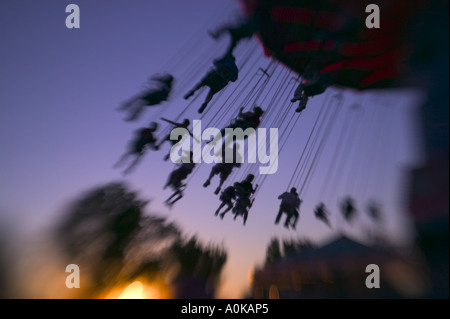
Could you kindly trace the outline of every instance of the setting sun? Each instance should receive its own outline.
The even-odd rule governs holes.
[[[143,292],[143,284],[139,281],[135,281],[125,288],[118,298],[119,299],[144,299]]]
[[[170,289],[164,283],[160,282],[154,282],[148,283],[144,280],[137,280],[127,285],[118,286],[107,293],[105,299],[166,299],[171,297]]]

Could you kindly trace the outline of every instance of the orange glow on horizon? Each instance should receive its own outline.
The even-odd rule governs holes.
[[[171,297],[170,289],[165,284],[157,282],[150,283],[146,283],[140,280],[136,280],[129,284],[116,287],[109,291],[104,298],[107,299],[166,299]]]
[[[118,298],[119,299],[144,299],[143,294],[143,284],[139,281],[135,281],[125,288]]]

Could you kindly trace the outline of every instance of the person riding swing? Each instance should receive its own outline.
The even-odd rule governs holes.
[[[130,142],[128,151],[124,154],[122,156],[114,166],[115,168],[121,165],[128,157],[133,156],[136,158],[122,174],[127,174],[131,172],[142,158],[148,148],[151,148],[158,151],[158,147],[156,144],[156,138],[154,137],[154,133],[158,127],[158,123],[152,121],[149,126],[139,129],[135,133],[135,138]]]
[[[178,168],[171,172],[167,182],[163,189],[165,189],[170,186],[171,186],[174,192],[165,202],[169,207],[172,207],[174,203],[181,199],[184,195],[183,196],[183,191],[187,184],[182,183],[193,171],[196,165],[193,161],[193,152],[190,152],[189,161],[181,164]]]
[[[173,87],[174,77],[168,73],[163,75],[155,75],[148,80],[153,83],[153,87],[131,99],[123,104],[118,110],[123,111],[129,110],[129,115],[126,121],[133,121],[138,119],[141,115],[145,107],[155,106],[163,102],[168,100]]]
[[[210,70],[200,82],[194,86],[194,88],[187,93],[184,97],[184,99],[188,99],[198,90],[204,86],[209,87],[209,91],[206,97],[204,102],[199,109],[198,113],[202,114],[207,105],[212,99],[215,94],[224,89],[226,85],[230,82],[235,82],[238,78],[238,74],[239,72],[235,62],[235,58],[233,54],[230,53],[219,59],[214,60],[214,69]]]
[[[297,193],[296,188],[292,187],[290,192],[285,192],[278,197],[278,199],[281,199],[280,207],[274,224],[278,224],[281,218],[283,213],[286,213],[287,215],[284,225],[288,230],[290,226],[295,230],[299,215],[299,207],[302,201],[300,199]],[[292,217],[295,219],[291,222]]]
[[[254,174],[248,174],[246,179],[236,184],[235,189],[236,194],[237,198],[234,206],[232,210],[234,214],[234,220],[241,214],[243,218],[243,225],[245,226],[248,216],[248,210],[252,207],[254,199],[252,201],[250,198],[255,192],[258,186],[253,187],[252,183],[254,179]]]

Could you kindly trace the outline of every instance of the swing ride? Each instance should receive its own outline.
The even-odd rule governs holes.
[[[278,129],[277,141],[270,134],[269,143],[276,143],[279,155],[283,152],[311,97],[323,94],[324,100],[286,186],[286,190],[297,189],[300,200],[304,198],[338,119],[345,121],[337,138],[344,143],[335,146],[328,168],[328,181],[323,185],[315,215],[318,220],[331,227],[327,209],[321,199],[329,197],[331,192],[335,190],[337,181],[343,179],[335,174],[345,169],[346,163],[354,161],[357,145],[361,145],[357,134],[351,134],[351,129],[359,130],[360,117],[368,110],[361,104],[346,105],[342,92],[330,92],[329,87],[359,90],[392,88],[404,86],[408,79],[409,64],[412,58],[412,50],[407,25],[418,9],[399,1],[376,1],[383,4],[384,28],[367,28],[365,24],[365,5],[357,1],[338,2],[331,0],[312,1],[300,0],[241,0],[241,5],[246,19],[239,25],[226,26],[210,34],[216,39],[223,33],[229,33],[230,43],[225,53],[219,48],[206,50],[181,74],[175,77],[181,88],[191,87],[183,93],[184,100],[190,99],[185,108],[169,121],[163,118],[166,124],[158,133],[163,141],[167,140],[173,128],[181,128],[195,132],[197,123],[207,119],[208,127],[243,128],[269,127]],[[242,216],[244,226],[254,201],[267,180],[268,174],[257,174],[257,165],[239,165],[225,174],[215,192],[217,196],[222,186],[226,188],[234,186],[236,193],[231,211],[237,216]],[[183,192],[201,165],[183,163],[171,173],[167,186],[172,186],[175,192],[165,203],[171,206],[183,197]],[[352,198],[347,198],[342,206],[343,219],[351,221],[356,213]],[[185,120],[184,125],[180,123],[188,109],[199,106],[199,120]],[[240,196],[237,181],[243,181],[249,176],[253,176],[250,182],[251,190]],[[249,114],[253,110],[259,111],[257,122],[250,123],[243,114]],[[262,48],[268,65],[262,66],[261,57],[254,57],[259,44]],[[237,47],[242,40],[255,37],[260,41]],[[347,184],[349,189],[356,188],[355,176],[349,175]],[[375,158],[382,131],[378,131],[372,159]],[[201,79],[191,76],[208,67],[209,71]],[[198,101],[207,86],[209,90],[203,103]],[[284,205],[284,211],[288,214],[297,208]],[[167,99],[169,92],[164,93],[160,103]],[[224,101],[219,107],[217,101],[225,95]],[[196,144],[205,142],[201,134]],[[231,203],[228,198],[220,208]],[[212,174],[203,186],[208,187]],[[207,65],[212,57],[214,66]],[[193,147],[191,157],[198,151]],[[356,170],[358,165],[354,163],[352,168]],[[397,18],[400,11],[403,19]],[[159,104],[152,99],[152,105]]]

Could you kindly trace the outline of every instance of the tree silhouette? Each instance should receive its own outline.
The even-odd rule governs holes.
[[[298,239],[296,240],[283,240],[282,244],[283,248],[283,253],[284,257],[292,255],[300,252],[307,249],[314,247],[314,246],[309,240],[303,239]]]
[[[182,298],[187,297],[186,292],[188,292],[190,297],[202,298],[209,297],[213,297],[214,289],[219,283],[221,271],[227,259],[227,253],[221,248],[210,245],[204,248],[195,236],[187,240],[179,239],[170,247],[169,254],[169,260],[173,263],[174,261],[178,263],[178,269],[175,280],[178,287],[178,295],[175,297]]]
[[[174,224],[168,222],[165,218],[147,214],[143,211],[148,202],[140,199],[136,193],[129,190],[125,183],[111,183],[87,191],[74,201],[56,225],[55,236],[66,258],[72,263],[78,264],[84,271],[88,270],[92,282],[90,288],[84,291],[83,297],[95,297],[101,292],[115,284],[127,282],[139,277],[144,277],[151,280],[157,277],[169,278],[176,287],[175,292],[176,296],[189,297],[193,295],[185,284],[187,278],[193,279],[201,291],[210,291],[202,297],[212,297],[219,281],[221,272],[226,260],[226,252],[222,249],[210,245],[205,247],[194,237],[189,240],[184,240],[180,229]]]
[[[316,247],[311,241],[304,239],[299,239],[293,240],[283,239],[281,243],[279,239],[275,237],[271,239],[266,249],[266,256],[265,261],[266,265],[272,264],[285,257],[287,257],[308,249]]]
[[[142,209],[148,202],[138,200],[135,193],[129,192],[124,184],[118,183],[112,183],[105,186],[99,187],[82,194],[79,199],[72,203],[60,222],[57,226],[56,235],[61,244],[62,250],[71,261],[90,270],[94,286],[100,288],[106,285],[118,277],[120,272],[125,265],[125,256],[129,245],[134,235],[141,231]]]
[[[265,263],[268,264],[272,264],[278,260],[282,258],[280,244],[278,238],[272,238],[269,243],[266,249],[266,256]]]
[[[9,255],[7,251],[6,243],[9,238],[10,237],[5,235],[5,230],[4,225],[0,223],[0,299],[9,298],[9,293],[8,289],[10,284],[10,270],[11,270],[10,266]]]

